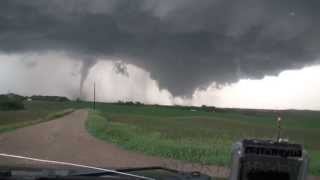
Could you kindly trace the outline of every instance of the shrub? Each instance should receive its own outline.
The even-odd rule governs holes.
[[[24,107],[23,100],[15,98],[13,98],[6,96],[1,96],[0,99],[0,110],[19,110],[24,109]]]

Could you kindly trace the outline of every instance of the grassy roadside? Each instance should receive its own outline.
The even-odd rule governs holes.
[[[138,117],[132,116],[128,117],[100,111],[90,111],[88,119],[86,123],[87,130],[94,136],[100,139],[116,144],[125,149],[141,152],[150,155],[181,160],[209,165],[217,165],[228,166],[230,161],[230,152],[232,144],[235,142],[235,137],[241,138],[240,131],[231,124],[224,122],[223,126],[215,121],[211,124],[206,121],[201,122],[201,119],[197,119],[198,123],[194,124],[194,119],[190,120],[186,118],[177,119],[165,117],[143,120],[144,117]],[[320,154],[318,150],[312,149],[309,152],[311,158],[310,167],[310,174],[320,176]],[[195,125],[206,122],[204,126],[208,126],[210,132],[206,132],[204,127],[198,127]],[[212,126],[216,126],[217,133],[211,133]],[[263,137],[263,128],[256,131],[262,135],[257,137]],[[232,129],[232,132],[227,130],[226,128]],[[250,126],[253,129],[258,127]]]
[[[195,139],[183,139],[177,140],[168,138],[164,136],[159,132],[149,132],[145,131],[141,128],[123,123],[113,122],[108,120],[101,115],[101,113],[91,111],[89,114],[88,120],[86,124],[87,130],[94,136],[98,138],[118,145],[126,149],[146,153],[144,154],[176,159],[184,161],[213,165],[229,165],[230,148],[232,143],[227,137],[212,138],[193,140]]]
[[[72,109],[77,109],[86,108],[91,105],[86,102],[65,102],[43,101],[34,101],[30,101],[24,102],[25,108],[26,109],[20,110],[0,111],[0,133],[16,129],[22,127],[35,124],[46,121],[63,116],[69,113]]]
[[[0,133],[2,133],[14,130],[18,128],[19,128],[36,124],[43,122],[44,122],[58,118],[64,116],[73,112],[75,110],[73,109],[67,109],[59,111],[50,113],[45,116],[45,117],[34,120],[28,121],[18,122],[4,125],[0,126]]]

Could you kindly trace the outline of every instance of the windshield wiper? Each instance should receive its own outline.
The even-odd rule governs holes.
[[[19,159],[30,160],[30,161],[43,162],[49,164],[53,164],[70,166],[77,167],[85,168],[89,169],[96,170],[104,172],[104,174],[109,174],[125,176],[132,178],[138,179],[149,180],[153,180],[155,179],[143,176],[133,174],[122,172],[115,170],[108,169],[97,167],[85,165],[72,163],[66,162],[57,161],[49,160],[42,159],[29,157],[17,155],[2,153],[0,153],[0,156],[5,157],[7,157]]]

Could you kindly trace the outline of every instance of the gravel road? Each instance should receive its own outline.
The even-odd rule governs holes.
[[[186,163],[179,161],[154,157],[144,155],[140,153],[133,152],[122,149],[114,145],[97,139],[91,136],[85,129],[85,124],[88,114],[88,110],[79,110],[61,118],[20,129],[0,135],[0,153],[4,153],[20,155],[36,158],[74,163],[89,165],[98,167],[111,168],[145,167],[148,166],[162,166],[184,171],[199,171],[214,176],[225,177],[229,174],[228,169],[222,167],[210,166],[203,166],[196,164]],[[0,166],[25,166],[48,167],[53,167],[44,163],[0,157]]]

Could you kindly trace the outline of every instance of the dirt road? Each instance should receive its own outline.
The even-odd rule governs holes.
[[[66,116],[47,122],[27,127],[11,132],[0,135],[0,153],[7,153],[58,161],[63,161],[101,167],[110,168],[144,167],[147,166],[163,166],[184,171],[200,171],[207,174],[217,176],[224,177],[228,175],[228,169],[212,166],[203,166],[195,164],[185,163],[178,161],[153,157],[137,153],[124,150],[116,146],[97,139],[88,134],[85,128],[85,124],[88,114],[88,110],[79,110]],[[46,167],[45,163],[37,163],[24,160],[11,159],[0,157],[0,165],[25,165],[42,166]]]

